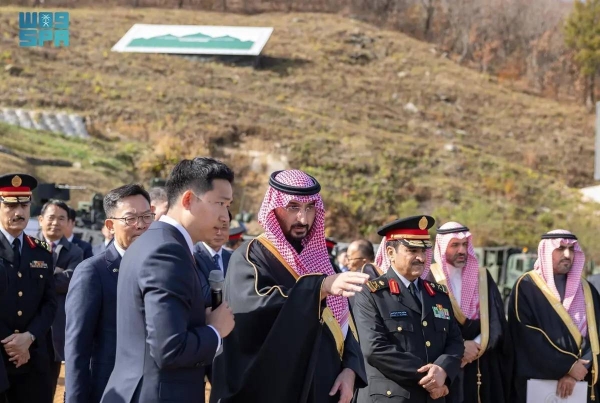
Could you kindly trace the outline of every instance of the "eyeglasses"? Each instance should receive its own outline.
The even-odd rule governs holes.
[[[154,213],[146,213],[146,214],[139,216],[120,217],[110,217],[110,219],[114,219],[123,221],[127,226],[131,226],[136,225],[139,221],[140,217],[145,224],[150,224],[154,221],[155,215]]]
[[[350,258],[346,257],[347,262],[348,261],[361,260],[366,260],[366,258],[360,257],[354,258]]]
[[[288,206],[284,207],[285,210],[290,213],[297,214],[301,211],[301,206],[293,205],[292,206]],[[309,213],[313,212],[316,208],[315,205],[308,205],[304,208],[304,212]]]

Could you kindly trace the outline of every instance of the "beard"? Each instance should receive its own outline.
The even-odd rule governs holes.
[[[297,253],[301,253],[303,247],[302,242],[308,235],[310,229],[308,225],[294,224],[290,229],[290,231],[286,234],[286,238],[291,245],[293,246]],[[294,235],[294,230],[298,230],[303,229],[305,230],[303,235]]]

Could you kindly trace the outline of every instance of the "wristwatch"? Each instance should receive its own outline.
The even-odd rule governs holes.
[[[29,332],[32,342],[35,342],[36,338],[34,335]]]

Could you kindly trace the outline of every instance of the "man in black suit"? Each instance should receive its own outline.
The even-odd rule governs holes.
[[[196,266],[193,255],[193,245],[201,240],[213,238],[228,219],[228,208],[232,200],[233,173],[226,165],[209,158],[195,158],[179,162],[167,179],[168,211],[131,245],[122,260],[117,290],[117,349],[115,366],[102,398],[101,403],[204,402],[204,367],[211,364],[222,339],[230,333],[234,325],[233,315],[226,303],[211,311],[205,308],[203,290],[203,277]]]
[[[104,252],[80,263],[74,273],[67,296],[66,305],[66,339],[65,343],[66,391],[66,403],[99,403],[114,366],[116,349],[117,283],[122,256],[132,243],[145,232],[154,219],[154,215],[151,210],[149,194],[140,186],[132,183],[109,191],[104,198],[104,210],[108,217],[115,217],[106,220],[106,226],[114,236],[114,240]]]
[[[83,251],[76,245],[69,242],[64,235],[64,229],[68,226],[69,208],[65,202],[53,199],[43,205],[39,219],[43,239],[50,245],[52,251],[54,266],[54,276],[57,298],[57,309],[51,331],[48,335],[48,343],[53,363],[51,367],[52,372],[53,390],[55,392],[60,372],[61,364],[64,359],[64,352],[66,317],[65,312],[65,300],[71,278],[77,265],[83,261]]]
[[[37,180],[31,176],[23,174],[9,174],[0,177],[0,265],[6,269],[8,276],[8,288],[0,297],[0,333],[2,361],[0,363],[0,402],[12,403],[29,402],[49,403],[53,402],[52,385],[50,377],[50,360],[46,335],[48,334],[56,312],[56,300],[52,256],[46,243],[24,234],[30,215],[31,191],[37,187]]]
[[[78,246],[83,252],[83,260],[93,256],[92,245],[74,234],[77,213],[73,208],[69,207],[69,215],[67,224],[64,235],[68,241]]]

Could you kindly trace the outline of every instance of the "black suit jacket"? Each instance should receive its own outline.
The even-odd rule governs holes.
[[[64,361],[65,328],[66,326],[65,301],[71,279],[74,271],[78,264],[83,261],[83,251],[76,245],[70,242],[64,237],[58,242],[53,256],[54,260],[54,277],[56,289],[57,301],[57,308],[56,315],[51,330],[51,343],[53,346],[53,361]]]
[[[215,331],[206,325],[204,297],[202,289],[201,274],[196,266],[191,250],[179,230],[168,223],[156,221],[128,249],[121,263],[117,292],[117,349],[115,366],[102,398],[102,403],[142,402],[146,403],[171,402],[204,402],[204,385],[205,365],[211,365],[218,346],[218,337]]]
[[[121,257],[112,242],[104,252],[84,261],[77,266],[70,284],[66,302],[66,338],[65,342],[66,384],[66,403],[99,403],[114,366],[116,349],[116,332],[117,286]]]
[[[56,298],[53,271],[52,255],[46,248],[45,244],[34,238],[24,235],[22,248],[20,265],[15,267],[12,247],[6,238],[0,232],[0,264],[7,272],[8,282],[6,291],[0,295],[0,340],[5,338],[16,332],[22,333],[28,331],[36,337],[35,341],[30,347],[30,359],[28,363],[17,369],[14,364],[9,362],[4,348],[0,348],[3,366],[0,362],[0,392],[7,387],[5,368],[9,375],[26,373],[34,370],[47,372],[50,362],[46,337],[49,331],[56,312]]]
[[[428,392],[417,383],[427,374],[416,372],[419,368],[429,363],[437,364],[445,370],[447,375],[446,383],[448,387],[458,374],[464,350],[464,345],[460,329],[454,317],[449,297],[442,286],[435,283],[419,280],[419,287],[422,304],[422,309],[418,306],[413,297],[394,271],[390,269],[383,275],[363,286],[363,290],[355,295],[353,310],[362,350],[365,359],[367,375],[369,379],[367,387],[359,391],[358,403],[389,400],[400,403],[414,402],[433,403]],[[388,284],[392,279],[399,284],[399,294],[392,294]],[[434,402],[444,403],[446,398],[440,398]],[[426,286],[432,291],[433,295],[427,292]]]
[[[74,236],[72,242],[74,244],[78,246],[83,252],[83,258],[84,260],[89,258],[93,256],[94,255],[92,247],[93,246],[89,243],[76,236]]]

